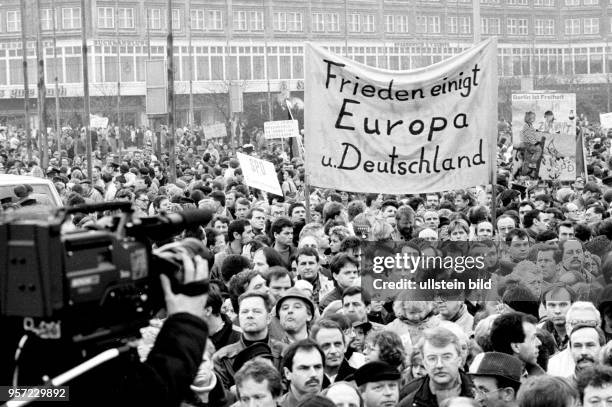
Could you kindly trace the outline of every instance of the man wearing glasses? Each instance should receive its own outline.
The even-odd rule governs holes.
[[[470,377],[461,370],[462,361],[461,352],[461,345],[458,337],[445,327],[437,327],[424,332],[421,350],[424,366],[428,375],[409,383],[401,389],[399,407],[406,407],[415,405],[436,407],[446,399],[456,397],[472,397],[474,393],[474,386]]]
[[[471,366],[469,373],[475,385],[474,397],[483,407],[514,407],[518,406],[516,398],[521,382],[522,364],[518,359],[509,355],[499,352],[486,352],[477,356]]]

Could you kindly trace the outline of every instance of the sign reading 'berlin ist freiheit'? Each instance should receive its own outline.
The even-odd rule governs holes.
[[[350,191],[386,193],[419,193],[464,188],[487,183],[495,166],[495,155],[497,128],[497,84],[496,39],[489,39],[460,54],[431,66],[411,71],[392,71],[373,68],[329,52],[318,46],[309,43],[306,48],[305,95],[305,136],[306,166],[310,181],[318,187],[337,188]]]

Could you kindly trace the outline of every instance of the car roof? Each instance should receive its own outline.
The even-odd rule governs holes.
[[[8,174],[0,174],[0,185],[26,184],[49,184],[50,182],[48,179],[37,177],[20,175]]]

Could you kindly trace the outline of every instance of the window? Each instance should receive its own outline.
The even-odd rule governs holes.
[[[471,18],[467,16],[465,16],[459,18],[459,34],[470,34],[471,32]]]
[[[393,15],[385,15],[385,32],[387,33],[391,33],[395,32],[394,19],[395,16]]]
[[[555,34],[554,27],[554,19],[535,19],[535,35],[542,36],[547,36]]]
[[[584,3],[582,3],[586,6],[590,5],[593,6],[599,5],[599,0],[584,0]]]
[[[565,34],[568,35],[579,35],[580,33],[580,19],[566,19],[565,22]]]
[[[313,23],[312,30],[316,32],[323,32],[325,27],[324,26],[324,15],[321,13],[313,13]]]
[[[555,5],[555,4],[554,0],[534,0],[534,6],[539,7],[554,7]]]
[[[287,24],[286,13],[284,12],[274,12],[273,17],[273,27],[274,31],[287,31]]]
[[[114,28],[114,11],[112,7],[97,7],[97,14],[98,18],[97,20],[98,24],[98,28],[109,29]]]
[[[395,32],[402,33],[407,33],[408,31],[408,16],[406,15],[400,15],[395,17]]]
[[[524,5],[528,5],[528,0],[507,0],[507,4],[510,5],[519,5],[523,6]]]
[[[508,18],[508,35],[528,35],[528,19],[522,19]]]
[[[118,24],[120,29],[134,29],[134,8],[118,8]]]
[[[438,16],[428,16],[427,19],[428,25],[427,29],[429,33],[434,34],[440,34],[440,17]]]
[[[41,12],[41,22],[42,30],[52,30],[54,22],[53,19],[54,18],[52,9],[42,9]]]
[[[598,34],[599,32],[599,18],[586,18],[583,20],[584,30],[584,34]]]
[[[20,11],[7,11],[7,32],[14,32],[21,31],[21,18]]]
[[[263,31],[263,12],[257,11],[251,11],[249,14],[249,26],[251,31]]]
[[[447,17],[447,33],[450,34],[457,34],[458,32],[458,24],[457,17],[452,16],[454,17]]]
[[[426,33],[427,27],[427,17],[425,16],[417,16],[416,21],[416,32],[419,33]]]
[[[339,15],[336,13],[326,13],[325,16],[325,24],[327,31],[332,32],[339,32],[340,28],[339,27]]]
[[[161,10],[159,9],[150,9],[148,15],[149,13],[149,28],[151,29],[158,30],[162,28]]]
[[[288,30],[294,32],[299,32],[303,31],[303,18],[302,13],[298,12],[289,12],[291,13],[287,13],[287,22]]]
[[[350,14],[346,17],[348,18],[347,23],[347,27],[349,32],[353,32],[353,33],[362,31],[361,30],[360,23],[360,14]]]
[[[233,29],[236,31],[246,31],[247,29],[247,24],[246,11],[234,11],[233,14]]]
[[[568,6],[579,6],[580,4],[580,0],[565,0],[565,5]]]
[[[205,28],[205,14],[204,10],[200,9],[192,9],[191,12],[191,29],[198,30],[204,30]]]
[[[500,19],[498,18],[481,18],[481,22],[482,32],[483,34],[496,35],[500,35],[501,33]]]
[[[62,25],[63,29],[80,29],[81,27],[80,7],[73,7],[71,8],[62,8]]]
[[[172,9],[172,27],[173,31],[176,30],[180,30],[181,28],[181,22],[180,9]]]
[[[483,4],[498,4],[501,2],[498,0],[480,0],[480,3]]]
[[[371,14],[367,14],[365,15],[364,16],[364,32],[370,33],[375,32],[376,28],[375,27],[375,16]]]
[[[222,30],[223,28],[222,13],[220,10],[209,10],[208,13],[208,20],[207,27],[211,30]]]

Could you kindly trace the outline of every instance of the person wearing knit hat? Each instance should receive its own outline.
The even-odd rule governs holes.
[[[475,386],[475,398],[481,405],[489,407],[512,407],[516,406],[516,396],[521,385],[522,363],[516,358],[510,355],[499,352],[486,352],[477,355],[470,367],[469,372]]]
[[[364,407],[396,406],[399,400],[399,384],[401,376],[397,369],[384,362],[378,361],[374,361],[365,364],[354,372],[354,376],[355,382],[359,387],[364,403]]]

